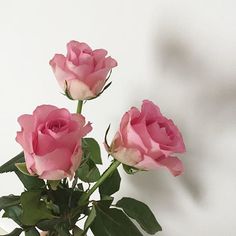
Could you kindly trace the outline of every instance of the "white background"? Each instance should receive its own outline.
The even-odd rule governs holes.
[[[134,197],[147,203],[153,210],[163,228],[159,236],[236,236],[235,220],[236,216],[236,147],[235,143],[236,125],[236,17],[235,12],[236,2],[228,0],[185,0],[101,0],[71,1],[50,0],[23,0],[19,1],[1,0],[0,5],[0,126],[0,165],[22,150],[14,140],[16,132],[19,128],[16,120],[19,115],[32,112],[39,104],[53,104],[74,111],[76,104],[66,99],[60,94],[60,90],[48,64],[54,53],[65,53],[65,44],[72,39],[86,42],[94,48],[106,48],[119,63],[119,67],[113,70],[113,85],[98,99],[87,103],[84,109],[84,114],[93,124],[94,129],[92,135],[102,144],[105,129],[111,122],[110,140],[118,125],[121,117],[132,105],[139,106],[144,98],[150,99],[160,106],[164,114],[172,118],[182,131],[187,148],[187,153],[181,157],[185,165],[185,174],[177,178],[172,177],[165,169],[131,176],[125,175],[121,169],[123,179],[121,191],[116,195],[117,199],[122,196]],[[10,174],[0,175],[0,195],[6,195],[10,193],[20,193],[23,189],[16,177]],[[12,225],[10,220],[0,219],[0,226],[11,231]]]

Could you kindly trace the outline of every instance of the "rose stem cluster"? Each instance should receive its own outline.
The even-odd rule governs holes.
[[[100,178],[88,192],[82,196],[80,200],[80,204],[81,206],[85,204],[86,204],[89,199],[89,198],[96,190],[105,180],[107,178],[114,172],[121,163],[117,160],[114,160],[112,163],[102,175]],[[77,114],[81,114],[82,110],[83,102],[84,101],[78,100],[77,110]]]

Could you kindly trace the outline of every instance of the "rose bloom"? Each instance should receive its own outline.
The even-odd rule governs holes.
[[[181,153],[185,152],[185,146],[181,134],[175,125],[172,120],[168,119],[161,114],[159,107],[158,107],[150,101],[144,99],[142,106],[141,111],[134,107],[132,107],[129,111],[125,113],[121,121],[120,128],[114,138],[109,151],[114,158],[127,165],[143,170],[155,169],[161,167],[167,167],[175,177],[183,172],[183,166],[181,161],[177,157],[173,156],[176,153]]]
[[[21,127],[21,131],[17,133],[16,141],[23,147],[27,169],[31,175],[38,175],[38,178],[50,180],[59,180],[66,177],[72,177],[76,169],[79,167],[82,153],[81,146],[81,138],[83,137],[92,130],[90,123],[85,124],[85,118],[79,114],[71,114],[68,110],[63,108],[61,109],[51,105],[43,105],[37,107],[33,113],[33,115],[23,115],[18,118],[18,121]]]
[[[56,54],[50,62],[52,68],[56,78],[59,84],[65,92],[66,88],[72,98],[76,100],[85,100],[93,98],[97,96],[102,90],[106,82],[108,74],[112,68],[117,66],[116,60],[110,57],[107,57],[107,51],[103,49],[92,50],[86,43],[82,43],[75,41],[70,41],[67,45],[67,56],[60,54]]]

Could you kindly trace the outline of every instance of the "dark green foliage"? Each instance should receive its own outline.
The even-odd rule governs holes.
[[[142,235],[135,225],[132,222],[123,211],[120,210],[115,208],[107,208],[103,206],[100,204],[95,204],[96,214],[96,216],[94,221],[91,227],[91,229],[95,236],[142,236]]]
[[[20,196],[10,195],[8,196],[6,196],[0,197],[0,211],[5,208],[12,206],[17,205],[20,203]]]
[[[33,226],[37,224],[40,220],[47,219],[52,219],[53,217],[52,213],[50,211],[47,207],[45,202],[41,200],[42,192],[41,190],[34,190],[30,191],[22,193],[21,197],[21,201],[23,212],[21,219],[23,224],[29,226]]]
[[[99,192],[101,196],[106,195],[110,196],[111,195],[118,191],[120,187],[121,178],[117,169],[101,184],[101,186],[99,188]]]
[[[127,215],[137,221],[142,228],[144,230],[148,233],[150,234],[154,234],[157,232],[162,230],[161,226],[160,226],[151,210],[150,209],[147,205],[135,199],[129,198],[122,198],[121,200],[117,202],[116,206],[122,208]]]
[[[22,152],[20,153],[16,156],[1,166],[0,167],[0,173],[2,173],[16,171],[17,169],[15,165],[17,163],[23,163],[25,161],[24,156],[24,152]]]

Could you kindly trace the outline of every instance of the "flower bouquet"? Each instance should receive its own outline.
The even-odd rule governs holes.
[[[59,236],[85,236],[90,229],[94,236],[141,236],[143,230],[152,235],[162,230],[160,225],[147,205],[130,197],[125,197],[115,202],[113,195],[119,190],[121,179],[117,167],[122,166],[125,172],[132,175],[138,172],[165,167],[175,176],[179,175],[184,171],[181,161],[173,154],[185,152],[185,147],[181,134],[173,122],[162,115],[159,108],[152,101],[144,100],[140,109],[133,107],[123,115],[119,129],[110,143],[107,137],[109,126],[104,135],[104,146],[110,159],[110,166],[101,174],[98,167],[102,162],[100,147],[95,139],[87,136],[92,129],[91,123],[86,121],[82,113],[82,108],[85,103],[100,96],[111,84],[109,80],[112,68],[117,66],[116,60],[107,55],[107,51],[103,49],[92,50],[86,43],[72,41],[67,44],[67,55],[56,54],[50,62],[54,74],[66,97],[72,100],[78,100],[78,105],[75,113],[70,113],[67,109],[49,105],[40,105],[32,113],[22,115],[17,119],[22,129],[17,133],[16,140],[22,147],[23,151],[0,167],[0,173],[14,172],[24,186],[24,190],[19,196],[13,195],[0,197],[0,209],[3,213],[2,217],[6,217],[15,221],[19,226],[8,235],[17,236],[23,233],[28,236],[38,235]],[[101,198],[93,199],[91,195],[98,190]],[[83,219],[83,228],[78,222]]]

